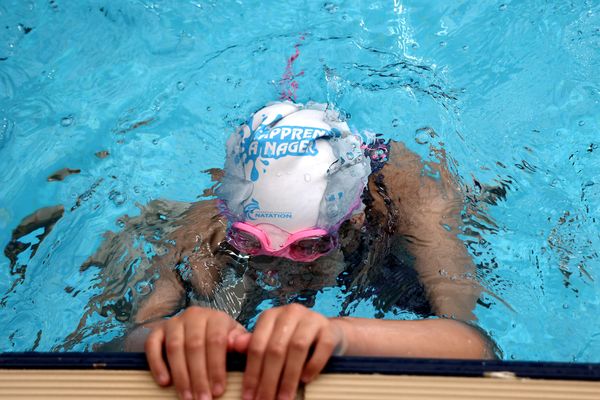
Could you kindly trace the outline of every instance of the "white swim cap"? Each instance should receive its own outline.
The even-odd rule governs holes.
[[[361,195],[367,183],[371,169],[369,160],[364,154],[362,138],[351,133],[348,125],[339,119],[339,113],[321,104],[311,103],[305,105],[288,102],[276,102],[268,105],[255,113],[231,135],[227,142],[227,151],[224,177],[216,193],[225,206],[225,212],[232,222],[240,221],[261,227],[270,237],[274,244],[281,244],[287,235],[280,234],[279,229],[291,234],[306,229],[318,228],[327,229],[336,228],[356,210],[362,207]]]

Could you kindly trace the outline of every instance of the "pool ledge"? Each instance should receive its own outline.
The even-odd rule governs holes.
[[[536,363],[520,362],[373,358],[335,357],[328,365],[325,373],[298,393],[297,399],[534,399],[600,399],[600,364]],[[0,353],[0,398],[39,399],[62,399],[75,398],[98,399],[117,398],[122,399],[137,398],[176,399],[174,388],[161,388],[152,381],[143,354],[137,353]],[[233,356],[228,359],[229,372],[227,392],[221,399],[240,399],[243,358]]]

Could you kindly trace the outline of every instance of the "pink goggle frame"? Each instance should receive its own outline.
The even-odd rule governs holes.
[[[303,230],[289,235],[284,244],[278,249],[272,248],[268,235],[258,227],[242,222],[236,222],[231,225],[228,234],[228,240],[235,248],[244,253],[251,255],[265,255],[283,257],[296,261],[305,262],[310,262],[332,251],[337,245],[337,234],[329,232],[323,229],[316,228]]]

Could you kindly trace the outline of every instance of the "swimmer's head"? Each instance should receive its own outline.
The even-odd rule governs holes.
[[[341,121],[337,112],[315,103],[304,105],[287,102],[276,102],[268,105],[255,113],[231,135],[227,143],[225,174],[217,193],[229,222],[228,240],[239,250],[250,255],[264,254],[285,257],[299,261],[311,261],[335,248],[337,243],[337,230],[341,223],[362,209],[361,196],[371,171],[369,159],[364,156],[363,143],[365,139],[351,133],[347,124]]]

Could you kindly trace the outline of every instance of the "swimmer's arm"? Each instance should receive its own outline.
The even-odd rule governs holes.
[[[398,207],[398,216],[397,225],[400,235],[406,239],[406,247],[415,259],[415,268],[427,292],[429,300],[436,314],[453,317],[463,320],[474,320],[472,312],[480,293],[481,288],[474,278],[475,274],[475,267],[471,258],[463,243],[457,236],[464,199],[454,178],[448,170],[442,154],[440,163],[424,163],[419,156],[409,150],[401,143],[391,142],[390,161],[382,170],[389,195]]]
[[[494,353],[494,344],[478,330],[465,323],[449,319],[435,319],[410,321],[400,320],[382,320],[344,317],[342,318],[333,318],[332,322],[340,327],[343,333],[342,355],[353,356],[369,356],[433,358],[482,359],[492,359],[496,357]]]
[[[183,307],[184,290],[173,271],[163,271],[160,278],[155,284],[152,292],[141,304],[134,317],[134,323],[132,328],[127,335],[124,346],[126,351],[143,351],[145,341],[152,328],[162,323],[164,318],[174,314]]]
[[[218,279],[218,269],[220,265],[214,256],[220,242],[224,240],[225,225],[217,210],[215,200],[195,202],[186,212],[182,219],[184,223],[175,231],[169,235],[169,239],[175,242],[176,246],[171,253],[157,259],[154,263],[170,266],[163,268],[151,294],[142,303],[135,316],[135,328],[128,335],[126,342],[127,351],[142,351],[145,339],[153,327],[162,323],[164,317],[173,315],[184,307],[185,291],[176,273],[172,268],[185,257],[189,265],[189,282],[197,293],[203,296],[211,297]]]
[[[157,280],[150,295],[142,302],[135,316],[134,320],[136,324],[143,324],[156,319],[171,315],[181,309],[183,305],[184,294],[184,290],[173,271],[162,271],[160,279]]]
[[[173,268],[185,258],[189,266],[188,275],[189,282],[198,294],[209,297],[214,289],[217,278],[216,269],[220,266],[210,262],[215,260],[214,254],[220,242],[224,240],[224,223],[219,215],[215,200],[195,202],[183,215],[181,225],[166,238],[175,243],[175,247],[166,254],[155,259],[152,263],[165,266],[160,269],[160,277],[156,282],[153,290],[149,297],[143,301],[135,316],[135,323],[142,324],[154,318],[168,316],[182,308],[185,292],[181,282]]]

